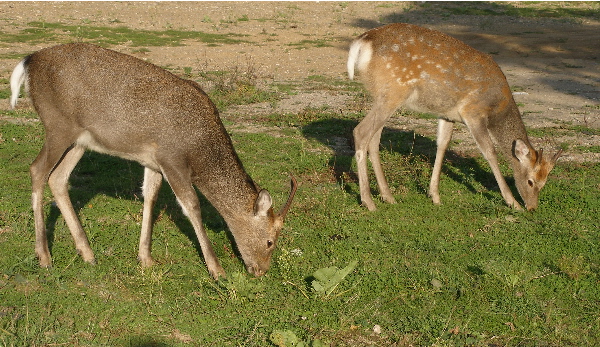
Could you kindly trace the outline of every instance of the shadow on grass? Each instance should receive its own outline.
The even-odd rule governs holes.
[[[69,182],[71,186],[69,193],[74,207],[77,212],[89,204],[94,197],[99,194],[115,198],[137,201],[141,210],[143,206],[142,189],[144,168],[138,163],[111,156],[88,151],[84,155],[71,175]],[[163,180],[157,201],[153,210],[153,222],[162,209],[175,224],[180,231],[192,242],[199,256],[203,258],[202,252],[194,230],[189,220],[184,214],[167,182]],[[218,233],[226,231],[229,240],[233,243],[233,238],[228,230],[225,222],[216,210],[202,195],[199,194],[203,225]],[[53,204],[45,220],[49,245],[51,252],[54,239],[55,225],[61,214],[57,206]],[[141,230],[141,223],[136,237],[139,238]],[[137,254],[137,249],[132,249],[132,253]],[[233,248],[237,251],[234,244]]]
[[[128,344],[126,345],[129,347],[166,347],[170,346],[170,345],[164,342],[154,338],[150,336],[134,336],[132,337],[131,337]]]
[[[355,194],[358,203],[360,203],[360,194],[357,184],[350,186],[346,184],[348,181],[358,183],[358,177],[352,166],[354,158],[354,147],[352,131],[359,121],[331,118],[324,120],[320,120],[309,124],[303,128],[303,135],[308,138],[313,138],[334,150],[334,154],[329,163],[333,170],[337,182],[350,194]],[[426,137],[419,135],[412,131],[384,128],[380,142],[381,154],[383,159],[386,151],[408,157],[408,162],[396,165],[411,165],[410,171],[419,170],[419,166],[427,166],[427,181],[413,181],[420,193],[427,195],[431,170],[435,161],[436,142]],[[473,195],[479,191],[472,183],[471,177],[489,191],[500,191],[489,167],[481,167],[475,158],[462,156],[451,150],[447,150],[445,157],[441,180],[451,179],[466,187]],[[505,177],[514,194],[518,195],[514,186],[514,181],[512,177]],[[391,186],[398,183],[390,180],[390,174],[386,171],[386,177]],[[375,182],[374,174],[370,171],[369,178],[371,184]],[[495,199],[488,191],[482,194],[489,199]],[[385,166],[395,165],[382,159],[385,171]],[[451,193],[441,190],[442,202],[444,196]],[[372,190],[372,194],[378,194],[377,191]],[[456,170],[448,170],[451,166]]]

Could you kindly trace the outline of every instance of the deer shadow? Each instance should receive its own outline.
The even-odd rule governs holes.
[[[303,128],[303,135],[307,138],[315,139],[333,150],[333,155],[328,162],[339,185],[348,193],[356,196],[357,203],[361,204],[358,184],[348,185],[348,181],[358,183],[358,177],[352,166],[354,158],[354,147],[352,131],[359,122],[355,120],[332,118],[311,123]],[[434,164],[436,151],[436,142],[426,137],[417,134],[413,131],[384,127],[380,143],[380,150],[382,158],[385,151],[412,157],[416,160],[426,160],[429,168],[426,182],[415,181],[418,192],[428,194],[430,174]],[[450,179],[466,187],[468,191],[474,194],[480,191],[473,185],[473,181],[482,185],[486,190],[483,194],[488,200],[496,199],[491,192],[500,190],[489,166],[483,168],[475,158],[462,156],[449,148],[444,158],[441,180]],[[505,177],[508,184],[516,194],[513,177]],[[395,165],[394,163],[386,162],[382,159],[385,174],[385,166]],[[369,178],[371,183],[375,182],[374,174],[370,171]],[[442,197],[451,193],[441,190],[440,194]],[[395,183],[386,175],[389,183],[392,187]],[[374,196],[379,193],[372,190]],[[450,165],[455,170],[448,170]]]
[[[129,336],[129,341],[128,346],[133,347],[167,347],[171,345],[163,341],[163,339],[159,338],[152,337],[151,335],[135,335],[130,337]]]
[[[96,195],[104,195],[114,198],[125,199],[138,202],[140,211],[143,207],[142,186],[145,168],[136,162],[126,160],[116,157],[89,151],[84,154],[69,178],[70,188],[69,193],[75,211],[79,211],[85,208]],[[167,182],[163,181],[157,200],[153,208],[153,223],[162,210],[174,223],[179,230],[191,241],[200,257],[203,259],[202,251],[191,223],[184,214],[175,196]],[[226,232],[228,238],[237,252],[232,236],[228,230],[225,222],[217,211],[202,195],[198,194],[200,201],[203,225],[218,233]],[[56,224],[61,213],[56,205],[52,204],[50,211],[45,217],[49,247],[51,252],[55,237]],[[136,238],[138,240],[141,230],[141,222]],[[137,254],[137,249],[132,249],[132,254]],[[94,244],[90,245],[94,250]]]

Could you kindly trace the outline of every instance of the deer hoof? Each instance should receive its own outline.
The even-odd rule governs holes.
[[[383,201],[388,203],[391,204],[395,204],[397,203],[394,197],[390,195],[391,196],[382,196]]]
[[[96,264],[96,260],[94,254],[92,253],[85,252],[79,251],[78,253],[82,256],[83,260],[87,263],[94,265]]]
[[[225,278],[227,277],[225,272],[223,268],[219,266],[218,265],[217,269],[209,269],[209,272],[212,277],[216,280],[219,280],[220,277]]]
[[[52,263],[51,259],[43,259],[40,257],[39,263],[40,267],[45,268],[52,268]]]
[[[153,266],[157,262],[150,256],[146,256],[148,257],[138,257],[139,260],[141,264],[141,266],[145,268]]]
[[[362,204],[364,206],[370,211],[375,211],[377,209],[373,201],[363,201]]]

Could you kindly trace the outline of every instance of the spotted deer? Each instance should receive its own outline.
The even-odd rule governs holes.
[[[537,209],[539,192],[545,184],[549,173],[560,155],[560,150],[549,160],[543,157],[542,150],[536,151],[529,141],[526,130],[506,79],[498,65],[487,55],[444,33],[409,24],[398,23],[383,26],[365,32],[351,43],[347,63],[349,78],[353,80],[355,68],[359,73],[363,84],[374,99],[372,108],[353,131],[361,201],[370,210],[376,210],[369,187],[367,171],[367,155],[371,162],[382,199],[389,203],[395,203],[382,169],[379,154],[380,136],[385,123],[400,106],[414,111],[431,113],[438,116],[437,151],[428,194],[436,205],[440,203],[438,187],[444,155],[452,135],[454,122],[462,122],[467,126],[485,158],[488,162],[506,203],[516,209],[521,209],[519,202],[514,198],[499,168],[495,144],[511,164],[517,189],[528,210]]]
[[[248,272],[259,277],[268,270],[271,257],[297,187],[292,176],[292,187],[286,203],[278,214],[273,212],[271,195],[255,183],[245,171],[219,116],[217,108],[196,82],[182,79],[156,66],[131,56],[88,44],[66,44],[43,49],[24,58],[15,68],[11,76],[11,106],[15,107],[23,83],[45,128],[45,143],[30,169],[36,239],[35,248],[41,267],[48,267],[52,265],[43,214],[43,191],[47,182],[72,235],[78,252],[87,263],[95,263],[95,257],[68,195],[68,178],[86,149],[136,161],[145,166],[143,188],[144,204],[138,258],[144,267],[155,263],[151,255],[152,212],[163,178],[168,182],[184,212],[191,222],[200,245],[209,273],[216,279],[225,275],[202,224],[200,205],[194,186],[206,197],[222,216],[231,232]]]

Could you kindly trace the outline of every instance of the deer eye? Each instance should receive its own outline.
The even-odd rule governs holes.
[[[267,248],[271,248],[273,245],[274,244],[272,240],[268,240],[267,243]]]
[[[533,180],[529,179],[528,182],[527,182],[530,187],[533,187],[534,185],[534,184]]]

